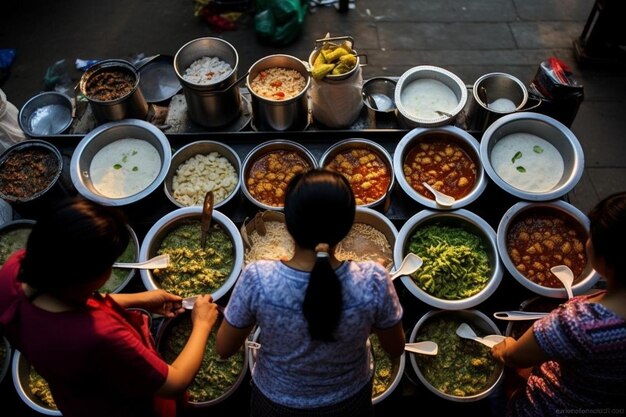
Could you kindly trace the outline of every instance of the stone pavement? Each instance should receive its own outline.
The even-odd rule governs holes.
[[[297,41],[286,47],[260,45],[255,36],[252,18],[248,16],[235,31],[218,34],[193,15],[193,2],[188,0],[113,0],[97,2],[74,0],[59,2],[34,0],[4,4],[0,13],[0,48],[17,48],[17,56],[11,69],[11,75],[1,87],[18,108],[43,88],[45,70],[57,60],[65,59],[74,82],[81,76],[74,68],[74,59],[128,58],[137,53],[174,55],[183,44],[198,37],[219,36],[232,43],[240,55],[240,73],[246,70],[258,59],[270,54],[283,53],[307,59],[315,40],[329,32],[333,35],[352,35],[358,52],[367,55],[368,66],[364,67],[364,78],[380,75],[398,76],[415,65],[433,65],[443,67],[455,73],[467,84],[473,84],[478,77],[488,72],[505,72],[515,76],[528,86],[540,62],[553,55],[570,65],[576,78],[584,85],[585,99],[571,128],[583,147],[585,158],[584,176],[568,197],[571,202],[585,213],[601,198],[614,192],[626,190],[626,160],[624,124],[626,117],[626,67],[599,68],[583,67],[575,61],[572,43],[581,33],[594,4],[594,0],[356,0],[348,13],[339,13],[332,7],[313,7],[307,15],[302,33]]]

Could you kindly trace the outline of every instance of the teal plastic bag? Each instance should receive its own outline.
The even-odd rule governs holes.
[[[269,44],[282,46],[288,44],[297,38],[302,28],[307,8],[307,3],[300,0],[258,0],[256,7],[257,12],[255,16],[255,30],[261,41]]]

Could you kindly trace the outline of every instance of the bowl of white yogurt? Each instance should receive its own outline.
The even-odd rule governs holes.
[[[574,188],[582,176],[584,167],[584,154],[578,139],[565,125],[546,115],[528,112],[520,112],[504,116],[493,123],[483,134],[480,144],[480,155],[485,172],[503,190],[521,199],[531,201],[547,201],[560,198]]]
[[[463,81],[455,74],[445,69],[433,66],[417,66],[406,71],[399,79],[396,86],[394,97],[398,112],[399,121],[408,127],[434,127],[452,124],[465,106],[468,98],[467,88]]]
[[[124,206],[138,201],[149,195],[163,183],[171,163],[171,149],[168,139],[160,130],[150,123],[137,119],[128,119],[104,124],[91,131],[78,144],[72,156],[70,164],[70,173],[72,182],[79,194],[88,199],[108,206]]]

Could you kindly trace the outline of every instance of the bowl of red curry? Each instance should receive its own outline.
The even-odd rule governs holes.
[[[249,152],[243,161],[241,173],[241,188],[246,198],[253,204],[264,210],[283,210],[284,206],[285,191],[289,182],[296,174],[317,168],[318,164],[314,155],[305,146],[290,140],[271,140],[258,145]]]
[[[321,167],[335,171],[343,175],[349,182],[354,193],[357,206],[374,208],[381,207],[388,207],[389,197],[395,184],[393,169],[393,161],[385,148],[373,141],[359,138],[352,138],[338,142],[327,149],[318,162]]]
[[[567,265],[574,274],[573,294],[577,295],[591,288],[600,277],[590,264],[585,248],[589,233],[589,220],[582,212],[572,205],[563,201],[556,200],[549,202],[517,202],[503,215],[497,230],[498,251],[507,270],[520,284],[539,295],[556,298],[567,298],[566,292],[561,283],[550,271],[551,267],[558,265]]]
[[[468,133],[461,129],[451,126],[428,128],[416,128],[407,133],[400,141],[396,147],[393,159],[393,167],[397,182],[407,195],[420,204],[429,208],[442,210],[451,209],[456,209],[466,206],[476,200],[485,189],[487,183],[480,157],[479,142]],[[440,192],[455,198],[455,202],[450,206],[441,206],[437,204],[432,193],[423,186],[424,181]]]

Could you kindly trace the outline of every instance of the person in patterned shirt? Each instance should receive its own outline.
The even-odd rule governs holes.
[[[514,392],[507,405],[507,417],[608,414],[624,414],[626,401],[626,191],[605,198],[594,207],[589,214],[590,224],[590,236],[586,243],[588,259],[595,270],[606,279],[607,289],[593,294],[574,297],[537,322],[517,340],[508,338],[492,348],[492,356],[506,365],[517,368],[533,367],[524,387]]]
[[[333,255],[333,248],[350,232],[355,216],[355,199],[349,184],[342,175],[332,171],[317,169],[295,176],[287,187],[284,212],[287,228],[296,243],[294,257],[285,261],[255,261],[245,268],[234,289],[225,311],[225,317],[218,332],[216,350],[220,356],[227,357],[237,352],[255,325],[261,329],[257,341],[261,344],[252,374],[251,415],[279,417],[329,416],[372,416],[372,371],[367,341],[372,330],[377,336],[383,349],[392,357],[399,357],[404,351],[404,334],[401,320],[403,311],[387,269],[375,262],[341,262]]]

